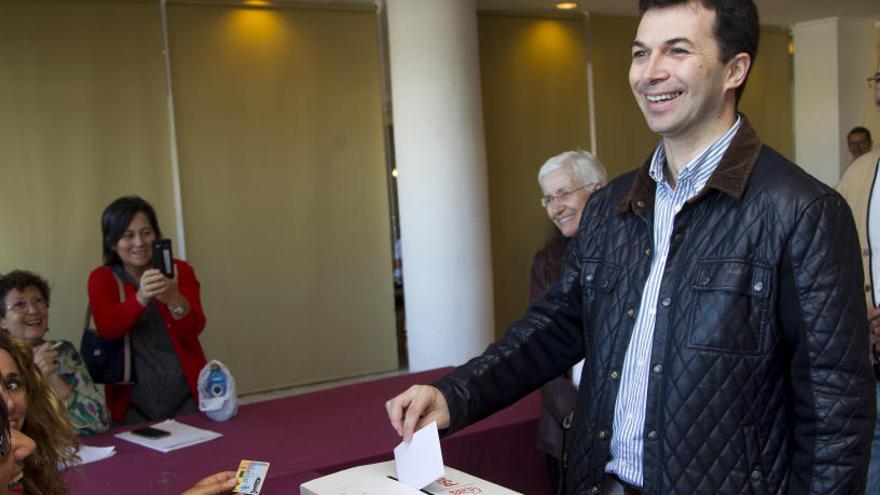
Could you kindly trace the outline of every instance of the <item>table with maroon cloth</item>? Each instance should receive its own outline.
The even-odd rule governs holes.
[[[221,470],[235,470],[242,459],[269,461],[271,465],[261,494],[299,494],[300,483],[346,468],[393,459],[392,450],[400,441],[388,422],[384,407],[385,401],[413,384],[433,382],[450,368],[398,376],[242,406],[234,419],[219,424],[198,413],[177,418],[180,422],[222,433],[222,438],[163,454],[114,437],[113,433],[133,429],[133,425],[117,428],[105,434],[84,439],[84,443],[95,446],[116,445],[116,455],[108,459],[67,470],[65,476],[72,494],[150,494],[150,481],[163,472],[175,473],[183,490],[202,478]],[[529,495],[551,494],[541,454],[534,447],[541,396],[536,392],[510,407],[442,441],[443,460],[447,465]]]

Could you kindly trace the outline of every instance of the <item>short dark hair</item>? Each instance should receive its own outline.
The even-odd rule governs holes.
[[[716,16],[713,28],[713,34],[720,47],[720,59],[722,63],[726,63],[739,53],[746,53],[750,56],[751,62],[750,70],[756,60],[760,34],[760,28],[757,8],[752,0],[639,0],[640,15],[652,8],[661,8],[683,4],[694,3],[700,3],[704,7],[715,12]],[[745,80],[736,90],[736,102],[738,103],[747,83],[748,73]]]
[[[872,137],[870,132],[867,128],[860,126],[856,126],[848,132],[847,137],[848,138],[852,135],[860,132],[865,134],[866,138],[868,141],[872,141]]]
[[[113,249],[128,228],[137,213],[142,213],[146,215],[158,239],[162,236],[154,209],[147,201],[137,196],[124,196],[113,201],[104,211],[101,218],[103,260],[106,265],[121,265],[122,261]]]
[[[50,299],[50,288],[47,281],[35,273],[28,271],[16,269],[0,277],[0,303],[4,302],[7,295],[13,290],[23,291],[30,287],[37,287],[48,306]],[[0,304],[0,317],[5,317],[6,313],[6,304]]]

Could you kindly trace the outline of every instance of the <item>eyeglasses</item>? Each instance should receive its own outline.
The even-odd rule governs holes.
[[[28,306],[37,311],[46,309],[49,306],[43,298],[38,297],[31,300],[32,301],[18,300],[6,306],[6,309],[15,313],[26,313]]]
[[[877,86],[880,85],[880,72],[878,72],[873,75],[867,78],[867,81],[869,88],[873,89]]]
[[[546,195],[541,198],[540,202],[541,206],[545,208],[557,200],[561,201],[565,201],[574,193],[585,188],[595,185],[595,183],[588,183],[578,188],[567,191],[563,191],[558,193],[554,195]]]

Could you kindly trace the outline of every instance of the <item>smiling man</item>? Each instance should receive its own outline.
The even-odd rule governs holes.
[[[562,278],[497,344],[432,385],[416,385],[386,403],[392,426],[408,440],[417,426],[435,420],[449,434],[512,403],[583,358],[584,364],[567,455],[569,469],[564,491],[577,494],[720,493],[863,494],[875,413],[873,378],[865,350],[868,344],[858,240],[851,212],[841,196],[762,143],[745,116],[735,111],[757,51],[759,27],[756,8],[752,0],[641,0],[642,17],[633,43],[629,84],[650,128],[663,138],[643,166],[594,193],[566,253]]]

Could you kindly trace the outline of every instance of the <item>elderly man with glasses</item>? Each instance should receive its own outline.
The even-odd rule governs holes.
[[[531,272],[530,303],[540,299],[549,288],[560,280],[563,272],[563,256],[569,240],[577,232],[581,214],[592,193],[607,184],[607,174],[604,167],[592,153],[578,150],[564,152],[547,160],[539,170],[537,179],[542,191],[541,205],[560,232],[534,255]],[[555,378],[542,387],[543,407],[538,429],[536,446],[545,456],[549,477],[555,492],[559,492],[560,480],[564,479],[566,462],[564,455],[567,433],[570,427],[577,397],[577,388],[583,363],[582,361],[565,375]]]

